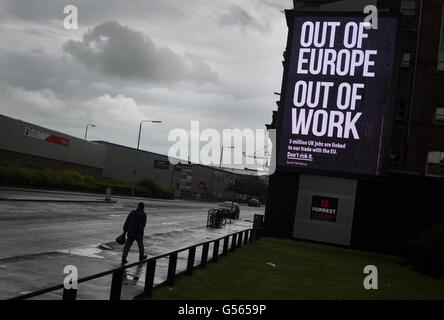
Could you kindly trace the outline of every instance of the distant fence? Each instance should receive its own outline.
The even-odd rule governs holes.
[[[154,285],[154,279],[157,260],[163,258],[169,258],[167,277],[166,284],[173,285],[176,277],[182,273],[176,274],[178,254],[185,251],[188,251],[187,267],[185,273],[191,275],[193,272],[196,253],[196,248],[202,245],[202,251],[200,267],[205,267],[208,262],[208,256],[210,244],[214,243],[213,249],[212,262],[218,262],[220,245],[222,244],[222,252],[221,256],[226,256],[229,251],[233,251],[257,239],[259,234],[256,229],[247,229],[220,238],[201,243],[177,250],[161,255],[143,260],[139,262],[123,265],[113,269],[82,278],[77,281],[78,284],[100,278],[105,276],[112,275],[109,300],[121,300],[122,285],[126,269],[147,264],[144,288],[144,293],[147,297],[151,296]],[[11,298],[10,300],[22,300],[31,298],[55,291],[63,289],[63,300],[76,300],[78,289],[65,289],[63,284],[61,284]],[[230,237],[232,241],[230,245]]]

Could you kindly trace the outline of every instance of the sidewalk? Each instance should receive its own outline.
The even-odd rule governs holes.
[[[114,268],[119,267],[123,246],[118,245],[114,240],[106,243],[39,254],[16,257],[0,260],[0,299],[10,298],[62,283],[65,276],[63,272],[65,266],[72,265],[78,267],[79,279],[88,276]],[[195,244],[222,237],[235,232],[251,228],[252,223],[248,221],[237,221],[220,229],[211,229],[204,227],[197,227],[178,232],[170,232],[150,235],[144,238],[146,252],[150,258]],[[111,275],[84,283],[79,284],[77,299],[86,299],[90,300],[103,299],[108,299],[111,285]],[[143,292],[143,287],[145,279],[145,266],[128,269],[122,287],[122,299],[132,299],[137,295]],[[168,258],[158,259],[154,283],[156,285],[165,281],[167,276]],[[188,251],[179,253],[176,274],[180,273],[186,269]],[[46,294],[35,299],[62,299],[62,290],[55,292]],[[134,262],[138,259],[137,245],[134,244],[128,258],[129,263]],[[197,266],[200,262],[202,246],[196,249],[195,265]],[[208,260],[212,257],[212,244],[209,251]],[[218,253],[222,252],[221,245]]]
[[[105,195],[92,193],[87,193],[69,192],[45,190],[33,189],[18,188],[10,187],[0,187],[0,201],[16,201],[23,202],[21,201],[42,202],[54,202],[67,203],[71,202],[80,203],[116,203],[116,200],[106,201],[105,199]]]
[[[46,202],[67,203],[115,203],[118,201],[114,200],[109,200],[109,201],[102,199],[93,200],[91,199],[78,199],[80,198],[72,199],[62,199],[35,197],[31,197],[27,196],[25,197],[21,196],[17,196],[11,197],[0,196],[0,201],[7,201],[28,202]]]
[[[9,201],[31,201],[54,202],[95,202],[110,203],[115,202],[118,200],[104,201],[106,194],[94,193],[80,192],[59,190],[37,189],[13,187],[0,186],[0,200]],[[135,196],[135,197],[116,195],[112,195],[112,199],[122,199],[138,201],[157,201],[176,202],[181,200],[179,199],[170,199],[152,198]],[[2,190],[7,192],[12,191],[24,193],[30,193],[31,195],[17,195],[11,196],[2,194]],[[32,195],[33,193],[36,194],[49,194],[52,196],[45,197]],[[63,196],[71,196],[67,200],[63,200]],[[96,200],[91,200],[91,198],[99,198]]]

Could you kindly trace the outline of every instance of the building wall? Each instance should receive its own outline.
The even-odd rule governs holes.
[[[138,151],[135,149],[101,141],[96,142],[106,148],[106,156],[104,172],[103,173],[104,177],[109,177],[119,181],[129,183],[133,181],[140,181],[144,179],[149,179],[166,188],[170,189],[171,179],[171,164],[169,169],[165,170],[152,168],[155,160],[169,161],[166,156],[141,150]],[[134,176],[133,172],[134,170],[138,171]]]
[[[293,234],[294,225],[296,213],[296,208],[300,176],[299,174],[276,171],[273,175],[269,177],[267,204],[265,211],[264,223],[267,235],[284,238],[291,238]]]
[[[70,167],[67,164],[71,163],[79,172],[86,174],[93,174],[97,176],[101,176],[104,167],[106,150],[104,146],[96,143],[90,142],[33,124],[0,115],[0,142],[1,158],[7,160],[13,164],[21,165],[33,163],[39,163],[55,169]],[[26,128],[39,131],[46,134],[53,135],[70,141],[68,146],[37,139],[25,135]]]
[[[22,167],[30,165],[40,165],[45,167],[50,168],[56,171],[61,170],[74,170],[78,172],[83,175],[90,175],[98,178],[103,176],[103,168],[99,168],[82,165],[77,164],[53,159],[20,153],[10,151],[0,150],[0,159],[6,161],[13,166],[17,166]]]
[[[145,179],[149,179],[163,187],[176,192],[176,195],[181,196],[197,198],[204,198],[210,195],[222,197],[237,197],[226,191],[229,185],[233,183],[236,178],[245,178],[245,176],[201,165],[191,164],[191,170],[184,168],[179,172],[174,165],[170,164],[168,169],[162,169],[154,168],[154,160],[168,161],[168,157],[164,155],[131,148],[102,141],[96,141],[107,149],[106,156],[106,163],[103,174],[106,177],[112,178],[124,182],[131,183],[133,180],[137,182]],[[185,186],[186,175],[191,176],[189,188]],[[132,174],[136,168],[136,175]]]
[[[245,178],[246,176],[211,167],[193,164],[190,169],[184,168],[177,170],[175,166],[171,164],[165,169],[154,166],[156,160],[168,162],[168,156],[140,150],[102,141],[92,142],[81,139],[37,125],[0,115],[0,160],[7,160],[11,165],[23,166],[31,164],[37,164],[57,170],[72,169],[82,174],[88,174],[97,177],[108,177],[123,182],[130,183],[134,180],[138,182],[144,179],[148,179],[165,188],[175,191],[177,196],[197,198],[207,198],[211,195],[233,199],[240,199],[242,195],[234,195],[226,190],[237,179]],[[24,134],[27,129],[40,134],[37,138]],[[57,139],[55,143],[47,141],[48,136],[53,136],[51,140]],[[190,182],[187,187],[186,181]]]
[[[383,180],[371,181],[357,180],[355,204],[351,237],[351,244],[354,248],[398,254],[405,253],[408,241],[431,224],[444,219],[444,212],[436,204],[441,197],[444,179],[426,177],[427,152],[432,151],[444,151],[444,127],[435,124],[435,112],[437,107],[444,107],[444,96],[442,92],[444,83],[444,72],[437,70],[441,20],[443,0],[423,0],[423,9],[422,24],[419,34],[417,30],[420,0],[417,0],[414,16],[406,16],[402,42],[402,51],[410,53],[410,65],[401,69],[398,78],[396,112],[391,144],[392,150],[391,170]],[[268,191],[268,201],[265,216],[265,228],[268,235],[289,238],[293,237],[293,226],[295,221],[300,177],[298,173],[287,173],[277,171],[270,179]],[[319,10],[319,6],[333,1],[312,0],[314,1],[294,1],[296,10]],[[401,0],[379,0],[377,5],[379,11],[398,11],[401,6]],[[420,39],[415,82],[413,75],[418,34]],[[266,128],[279,128],[278,119],[275,112],[272,123]],[[410,101],[413,101],[410,115]],[[284,70],[288,64],[284,61]],[[284,71],[283,83],[286,76]],[[277,106],[281,108],[280,101]]]
[[[390,173],[383,183],[376,181],[358,181],[355,203],[355,211],[352,230],[351,245],[355,249],[369,250],[395,254],[405,254],[408,250],[409,241],[436,222],[444,222],[444,211],[439,205],[439,201],[442,197],[442,190],[444,190],[444,179],[414,175],[410,175],[395,173]]]
[[[444,71],[437,71],[437,66],[440,38],[441,16],[443,0],[431,0],[423,1],[423,5],[420,32],[417,32],[420,9],[420,1],[416,0],[415,14],[406,16],[404,29],[402,51],[410,54],[410,65],[400,69],[396,105],[395,120],[392,141],[392,158],[399,157],[399,160],[391,164],[392,169],[416,173],[422,175],[426,174],[427,152],[432,151],[444,151],[444,126],[435,125],[435,112],[437,107],[444,107],[444,97],[442,90],[444,83]],[[416,56],[416,48],[418,36],[420,44],[417,54],[417,64],[416,79],[414,79],[414,64]],[[388,1],[379,1],[383,3]]]

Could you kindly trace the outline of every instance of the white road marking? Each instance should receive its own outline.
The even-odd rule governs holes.
[[[170,225],[177,224],[180,222],[166,222],[161,224],[165,225]]]

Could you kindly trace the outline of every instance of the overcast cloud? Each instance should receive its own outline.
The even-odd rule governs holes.
[[[256,30],[262,33],[265,33],[269,31],[268,21],[260,22],[254,18],[246,11],[241,7],[237,5],[233,5],[228,8],[228,12],[224,13],[220,16],[218,20],[220,25],[229,25],[238,26],[244,32],[246,28],[250,28]]]
[[[86,123],[94,123],[97,127],[89,130],[88,135],[91,140],[103,140],[135,147],[139,120],[145,119],[161,119],[162,125],[145,124],[141,144],[142,148],[166,154],[171,144],[167,139],[169,131],[175,128],[189,129],[191,120],[199,120],[201,129],[216,128],[263,129],[265,123],[271,122],[271,112],[276,109],[274,92],[280,90],[282,71],[282,55],[285,45],[287,28],[284,15],[279,11],[291,7],[292,1],[247,0],[243,1],[223,1],[191,0],[187,1],[107,0],[74,0],[67,2],[56,0],[0,0],[0,113],[61,131],[79,137],[83,136]],[[75,4],[79,11],[79,30],[64,30],[64,5]]]
[[[85,34],[82,41],[69,40],[63,47],[65,51],[83,63],[89,68],[107,75],[125,78],[166,82],[189,81],[199,83],[219,81],[217,73],[211,70],[209,66],[197,55],[188,54],[182,57],[166,47],[160,48],[147,36],[141,32],[135,31],[114,21],[107,21],[96,26]]]

